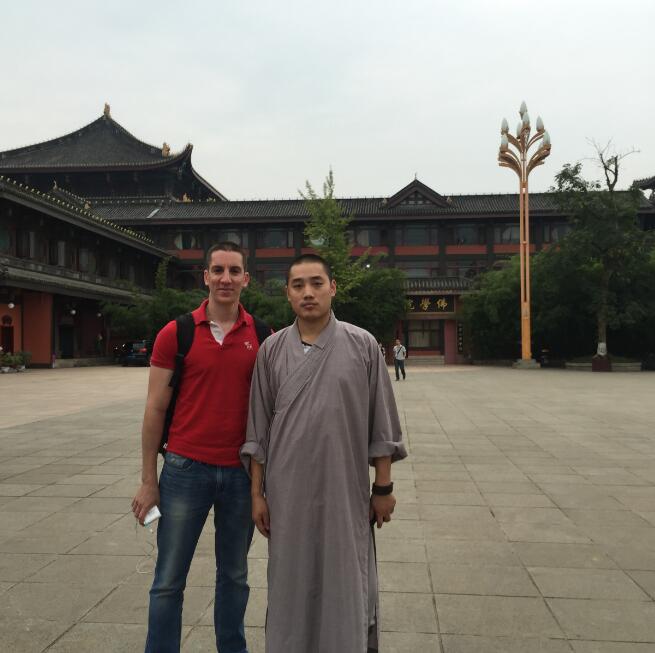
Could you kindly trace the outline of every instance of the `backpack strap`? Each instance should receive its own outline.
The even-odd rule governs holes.
[[[272,334],[271,327],[257,318],[258,317],[253,316],[254,324],[256,332],[259,345],[261,346],[265,339]]]
[[[184,366],[184,360],[192,345],[195,333],[195,322],[191,313],[186,313],[176,318],[177,338],[177,352],[175,357],[173,374],[168,385],[173,389],[169,404],[166,413],[162,437],[160,444],[159,451],[163,455],[166,449],[170,428],[175,410],[175,406],[179,393],[181,379]]]

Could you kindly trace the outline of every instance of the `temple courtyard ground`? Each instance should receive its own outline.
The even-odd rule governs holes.
[[[655,645],[655,373],[601,374],[552,370],[530,371],[483,368],[411,368],[406,381],[393,382],[411,455],[394,467],[398,504],[394,521],[377,533],[381,591],[382,653],[653,653]],[[134,524],[129,505],[139,479],[139,435],[148,370],[109,368],[38,370],[0,376],[0,652],[127,652],[142,651],[155,546],[153,533]],[[183,652],[214,651],[212,622],[214,571],[211,520],[202,536],[189,578],[184,611]],[[256,536],[250,555],[251,598],[246,618],[251,653],[263,653],[266,594],[266,545]]]

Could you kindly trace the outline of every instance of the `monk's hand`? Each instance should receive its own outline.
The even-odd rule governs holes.
[[[375,520],[378,528],[381,528],[383,523],[391,521],[391,514],[393,513],[396,503],[395,497],[391,494],[383,496],[377,495],[372,495],[370,505],[370,517],[371,521]]]
[[[156,481],[148,483],[142,483],[133,500],[131,505],[133,514],[140,524],[143,525],[143,520],[152,507],[159,504],[160,498],[158,483]]]
[[[268,507],[265,497],[260,494],[252,497],[252,518],[258,530],[264,537],[269,538],[270,536],[270,521]]]

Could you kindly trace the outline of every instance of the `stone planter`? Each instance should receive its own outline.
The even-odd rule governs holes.
[[[7,373],[9,372],[11,368],[7,366],[4,366],[0,367],[0,372],[3,373]]]

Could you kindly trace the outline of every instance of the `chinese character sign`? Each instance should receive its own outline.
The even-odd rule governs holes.
[[[449,313],[454,311],[454,300],[452,296],[411,296],[407,298],[410,312],[421,313]]]

